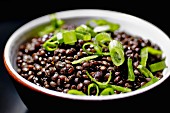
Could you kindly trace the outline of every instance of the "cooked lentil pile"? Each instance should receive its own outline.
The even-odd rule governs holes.
[[[100,19],[101,20],[90,20],[87,24],[76,26],[78,25],[69,25],[65,24],[63,20],[58,20],[53,17],[51,21],[51,25],[39,32],[39,35],[33,37],[27,42],[21,45],[20,45],[18,53],[16,62],[18,67],[17,72],[23,77],[29,81],[39,86],[52,90],[60,92],[78,95],[108,95],[124,93],[136,90],[145,87],[154,83],[163,77],[162,71],[166,66],[163,58],[162,57],[162,52],[158,45],[154,44],[149,40],[145,40],[138,36],[133,36],[125,32],[117,30],[120,26],[117,24],[108,22],[108,21]],[[90,22],[96,23],[97,27],[90,26]],[[46,28],[50,29],[51,26],[51,31]]]

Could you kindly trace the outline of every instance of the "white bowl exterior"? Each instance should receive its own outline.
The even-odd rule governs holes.
[[[48,15],[43,16],[33,20],[24,25],[14,32],[8,40],[5,47],[4,53],[4,57],[6,61],[6,63],[9,67],[11,71],[15,74],[18,79],[33,87],[46,93],[52,95],[60,97],[68,98],[68,99],[89,100],[102,100],[117,99],[131,96],[142,93],[151,89],[159,85],[169,77],[170,73],[170,56],[169,52],[170,48],[170,40],[169,38],[164,32],[154,25],[144,20],[137,17],[122,13],[118,12],[112,11],[93,9],[80,9],[76,10],[72,10],[59,12],[56,12],[58,18],[65,20],[69,23],[73,23],[80,24],[85,23],[86,20],[91,18],[101,18],[106,19],[109,21],[120,24],[120,31],[124,31],[131,34],[131,35],[136,36],[142,37],[142,38],[151,40],[151,42],[158,44],[163,51],[164,55],[165,57],[166,55],[166,61],[167,67],[163,72],[163,78],[161,79],[157,82],[145,88],[130,92],[121,94],[105,96],[82,96],[66,94],[55,91],[50,90],[36,85],[28,81],[22,77],[15,71],[16,65],[15,60],[16,52],[20,44],[27,39],[30,35],[28,31],[41,25],[45,23],[49,23],[50,21]]]

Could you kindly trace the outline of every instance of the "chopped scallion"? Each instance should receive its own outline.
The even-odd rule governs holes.
[[[84,47],[92,45],[94,48],[96,52],[96,54],[100,55],[102,55],[102,48],[96,44],[95,44],[91,42],[86,42],[88,43],[84,43],[82,47],[83,51],[84,51],[88,54],[95,54],[95,53],[89,51]]]
[[[78,95],[82,95],[83,96],[87,94],[85,94],[81,91],[79,91],[75,89],[72,89],[67,92],[69,94]]]
[[[140,64],[145,67],[147,62],[148,56],[148,49],[146,48],[142,48],[140,53],[141,59]]]
[[[59,42],[58,41],[56,35],[54,35],[54,36],[47,40],[43,45],[43,46],[45,49],[45,50],[49,51],[53,51],[57,49],[58,47]]]
[[[147,77],[154,78],[153,74],[145,67],[142,65],[138,65],[138,67],[137,67],[141,73]]]
[[[100,32],[102,32],[110,30],[110,26],[108,25],[104,25],[102,26],[96,26],[93,30],[95,33]]]
[[[109,87],[110,88],[105,88],[100,94],[101,96],[106,95],[110,95],[114,94],[114,89]]]
[[[99,56],[97,55],[92,55],[94,56],[90,56],[84,57],[80,59],[73,61],[72,64],[76,64],[81,63],[84,61],[86,61],[97,58]]]
[[[111,87],[115,90],[123,92],[130,92],[133,91],[129,88],[124,87],[115,85],[108,85]]]
[[[113,48],[116,47],[122,49],[123,49],[123,45],[121,44],[122,43],[116,40],[112,40],[109,45],[109,48]]]
[[[161,55],[162,53],[162,51],[154,49],[154,48],[148,46],[143,48],[142,48],[140,53],[141,57],[141,59],[140,64],[144,66],[146,66],[148,57],[148,53],[152,54],[153,55]]]
[[[151,80],[139,88],[140,89],[151,85],[158,81],[159,79],[155,77],[154,76]]]
[[[71,31],[67,31],[63,32],[63,38],[64,44],[71,44],[77,42],[76,34],[74,30],[69,30]]]
[[[160,50],[155,49],[151,47],[145,47],[147,48],[149,53],[153,55],[161,55],[163,52]]]
[[[57,38],[58,42],[59,40],[59,43],[63,43],[63,33],[62,32],[59,32],[56,34]]]
[[[165,69],[167,67],[164,59],[163,61],[157,62],[149,65],[149,67],[152,73],[153,72],[159,71]]]
[[[85,41],[87,41],[91,40],[91,34],[89,33],[84,33],[84,34],[76,32],[76,35],[77,39],[81,39]]]
[[[89,35],[90,33],[90,36],[95,36],[96,33],[95,32],[94,33],[92,29],[87,26],[83,24],[83,25],[78,26],[75,31],[78,33],[80,33],[84,35],[88,35],[87,34]]]
[[[87,70],[86,73],[87,75],[91,80],[92,81],[98,85],[100,89],[101,87],[103,89],[107,87],[108,87],[108,85],[112,77],[112,73],[110,71],[110,75],[107,81],[107,82],[102,83],[100,82],[99,82],[92,77],[88,72]]]
[[[98,32],[102,30],[100,29],[106,30],[107,28],[107,31],[112,31],[112,32],[119,29],[120,25],[112,22],[110,22],[106,20],[100,19],[95,19],[97,20],[94,19],[87,21],[86,25],[91,26],[89,27],[93,27],[104,26],[104,27],[99,29],[98,27],[97,30],[94,31],[98,31]],[[110,27],[107,27],[108,26]]]
[[[128,58],[127,65],[128,63],[128,80],[131,81],[135,81],[135,77],[133,69],[132,60],[131,58]]]
[[[98,96],[99,92],[99,87],[94,83],[92,83],[88,85],[88,95],[90,95],[91,89],[94,88],[96,89],[96,96]]]
[[[119,44],[121,43],[115,40],[112,40],[109,44],[109,49],[111,58],[113,63],[117,66],[119,66],[123,64],[125,60],[124,53],[123,49],[121,48],[123,48],[121,44]]]
[[[106,42],[110,42],[111,41],[111,37],[110,34],[106,33],[102,32],[104,33],[100,33],[95,36],[95,44],[96,42],[99,46],[100,45],[104,47],[108,47],[107,46],[103,44]]]

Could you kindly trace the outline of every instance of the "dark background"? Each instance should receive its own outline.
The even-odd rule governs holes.
[[[0,1],[0,72],[1,70],[0,77],[0,113],[24,113],[29,112],[20,99],[11,81],[8,76],[7,72],[3,64],[3,50],[7,40],[12,33],[18,28],[27,22],[35,18],[51,13],[65,10],[78,9],[103,9],[121,12],[133,15],[148,21],[159,27],[161,29],[170,37],[170,24],[169,9],[168,2],[162,0],[146,1],[140,0],[142,1],[136,0],[80,0],[54,0],[42,1],[44,0],[39,1],[33,0],[35,1],[28,1],[24,0],[20,1],[12,0],[14,1],[6,0],[4,1]],[[141,109],[151,110],[153,112],[158,110],[165,111],[169,110],[168,105],[170,101],[170,78],[159,86],[142,96],[136,104],[136,106],[141,106]],[[133,110],[135,106],[129,105],[129,109]],[[139,109],[136,111],[140,111]],[[145,104],[148,103],[150,104]]]

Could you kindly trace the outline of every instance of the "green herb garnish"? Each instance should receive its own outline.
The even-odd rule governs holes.
[[[159,71],[165,69],[167,67],[164,59],[163,61],[157,62],[149,65],[149,67],[152,73],[153,72]]]
[[[77,42],[76,34],[74,30],[69,30],[71,31],[67,31],[63,32],[63,38],[64,44],[72,44],[76,42]]]
[[[99,87],[99,88],[103,89],[108,88],[113,88],[115,90],[123,92],[130,92],[131,90],[131,89],[120,86],[114,85],[109,84],[110,81],[112,77],[112,73],[110,71],[110,75],[107,81],[107,82],[102,83],[97,81],[86,71],[86,73],[91,80],[92,81],[98,85]]]
[[[113,95],[114,93],[114,89],[112,88],[106,88],[99,94],[103,96],[106,95]]]
[[[88,43],[84,43],[82,47],[83,51],[84,51],[89,54],[95,54],[102,55],[102,48],[98,45],[91,42],[86,42]],[[96,52],[96,53],[91,52],[89,51],[84,47],[92,45],[94,48]]]
[[[162,53],[162,51],[154,49],[155,48],[149,47],[145,47],[141,49],[141,54],[140,52],[141,57],[141,61],[140,64],[144,66],[146,66],[148,57],[148,53],[152,54],[153,55],[161,55]]]
[[[141,65],[137,65],[139,66],[137,67],[140,71],[141,73],[147,77],[154,78],[153,74],[145,67]]]
[[[73,61],[72,64],[76,64],[81,63],[84,61],[86,61],[97,58],[99,56],[97,55],[93,55],[91,56],[83,57],[83,58]]]
[[[132,60],[131,58],[128,58],[127,62],[128,66],[128,80],[131,81],[135,81],[135,77],[133,69]]]
[[[98,32],[109,31],[114,32],[114,31],[119,29],[120,27],[120,25],[112,22],[110,22],[106,20],[100,19],[95,19],[97,20],[93,19],[88,21],[87,21],[86,25],[90,26],[90,27],[94,28],[94,32]]]
[[[69,94],[78,95],[82,95],[83,96],[87,94],[85,94],[81,91],[75,90],[76,89],[72,89],[67,92]]]
[[[110,54],[113,64],[116,64],[114,65],[119,66],[123,64],[125,59],[124,54],[123,46],[122,45],[119,41],[113,40],[109,43],[109,48]]]
[[[88,95],[90,95],[90,92],[92,88],[95,88],[96,90],[96,96],[98,96],[99,92],[99,87],[94,83],[92,83],[88,85]]]
[[[139,88],[140,89],[151,85],[158,81],[159,79],[155,77],[154,76],[151,80]]]
[[[112,40],[110,34],[106,33],[100,33],[96,35],[95,38],[95,43],[102,46],[102,47],[106,47],[108,46],[103,43],[110,42]]]
[[[57,49],[58,47],[59,41],[58,43],[57,36],[55,34],[54,36],[47,40],[43,45],[44,48],[48,51],[53,51]]]

